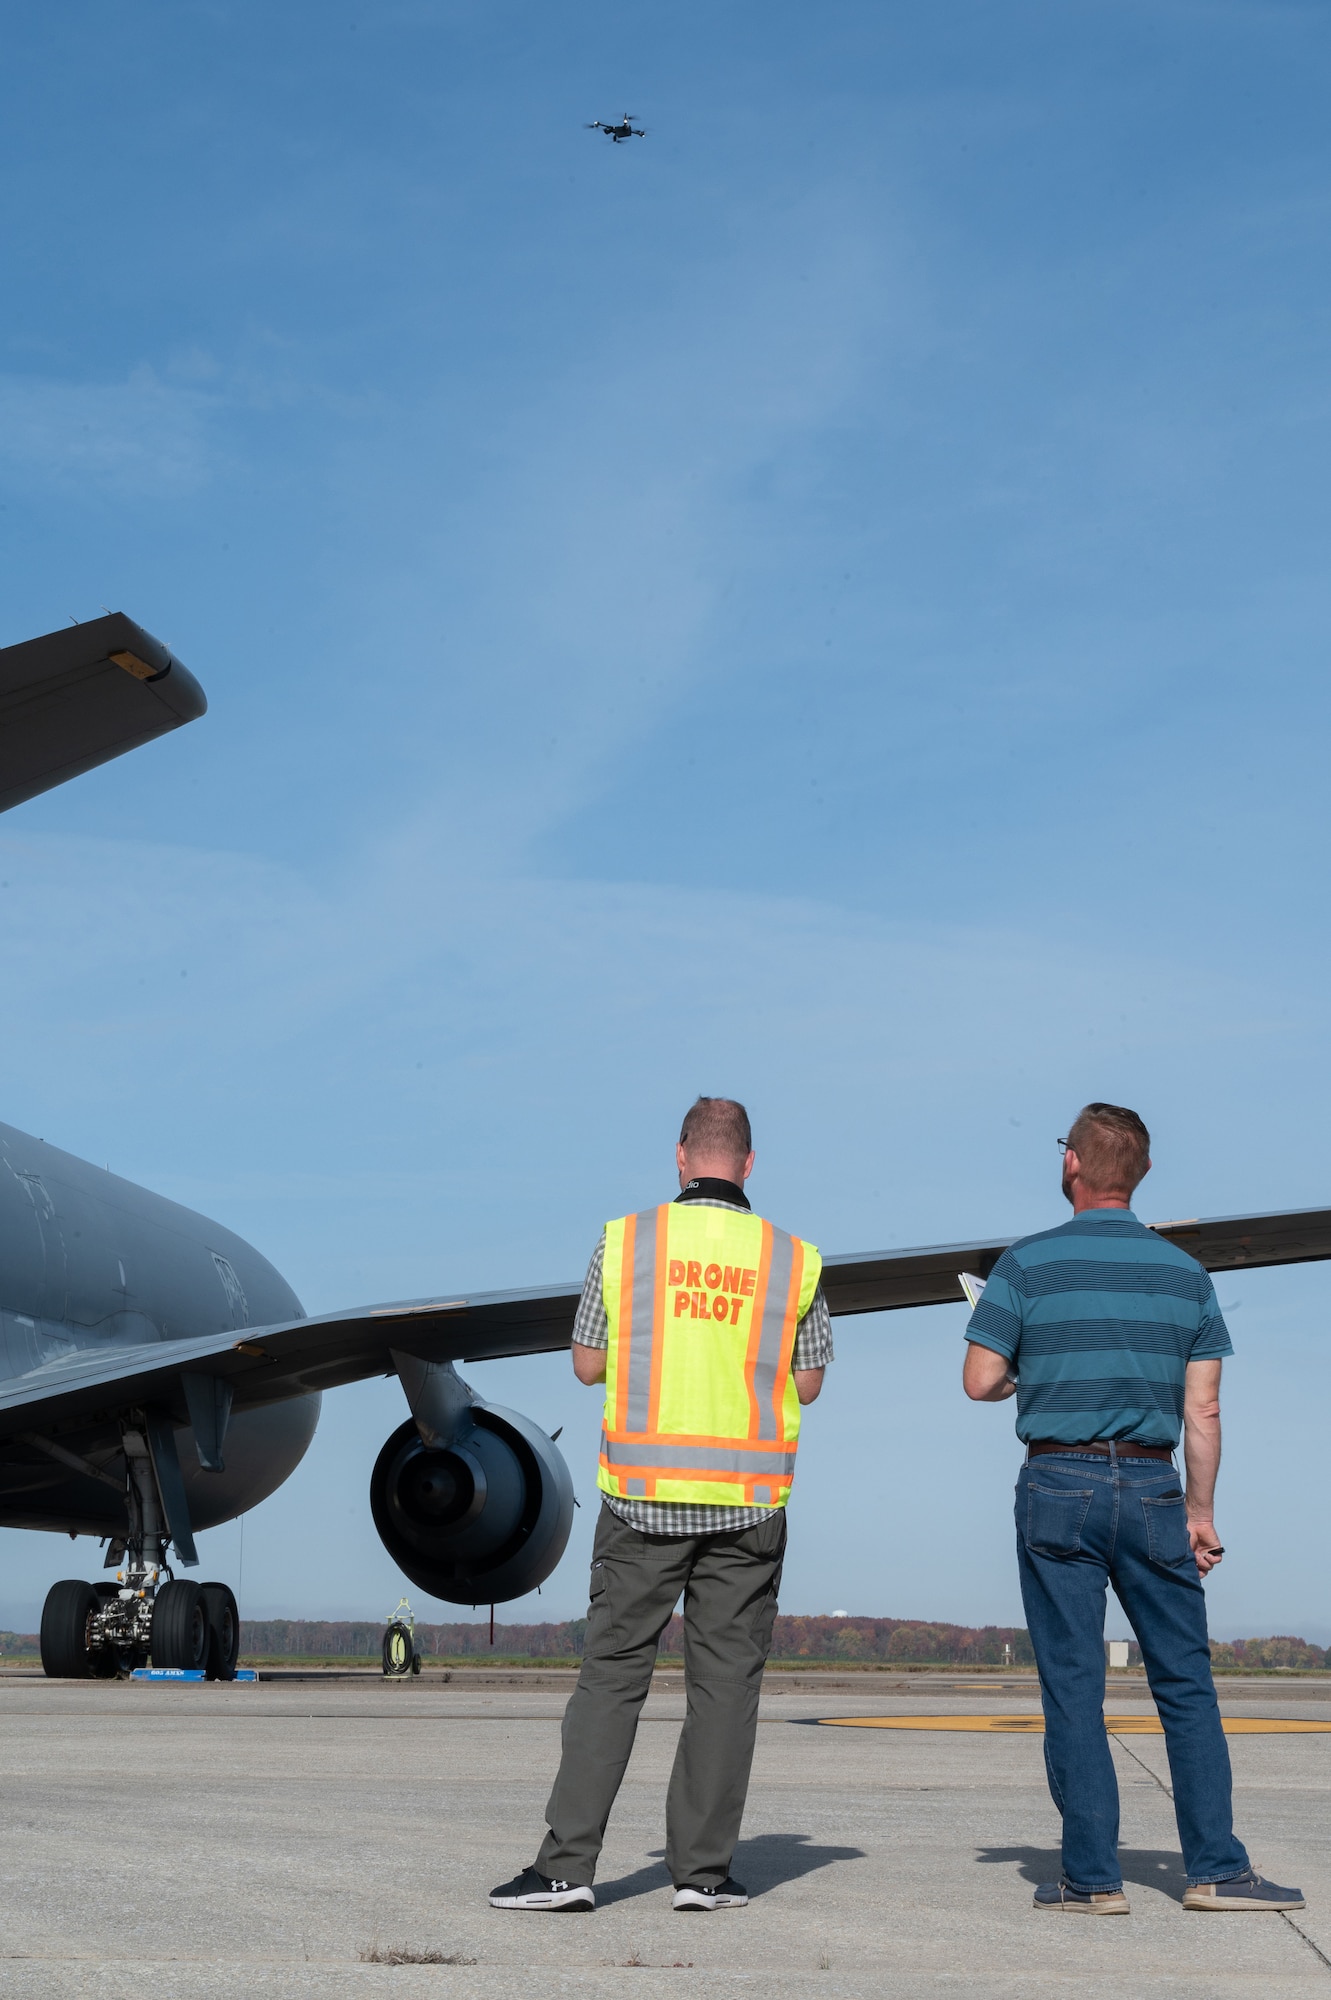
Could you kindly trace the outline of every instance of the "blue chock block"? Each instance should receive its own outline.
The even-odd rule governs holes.
[[[132,1671],[131,1680],[144,1682],[189,1683],[202,1683],[206,1681],[206,1673],[202,1670],[139,1668]],[[257,1684],[259,1676],[255,1669],[237,1669],[234,1678],[235,1683]]]

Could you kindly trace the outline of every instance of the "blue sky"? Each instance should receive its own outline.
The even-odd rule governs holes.
[[[450,1288],[534,1284],[580,1272],[603,1219],[670,1193],[673,1131],[697,1090],[742,1095],[757,1128],[756,1201],[830,1252],[952,1240],[1061,1220],[1054,1139],[1088,1097],[1133,1103],[1157,1135],[1146,1217],[1323,1204],[1328,952],[1316,880],[1326,843],[1328,376],[1331,22],[1312,4],[764,4],[132,4],[72,4],[8,24],[0,139],[0,643],[121,607],[173,645],[210,694],[207,720],[0,820],[4,1118],[223,1219],[273,1257],[311,1310]],[[1008,1494],[1017,1459],[1009,1414],[961,1402],[961,1307],[839,1323],[837,1363],[801,1449],[786,1608],[1017,1621]],[[1222,1283],[1234,1335],[1219,1519],[1231,1557],[1210,1586],[1217,1631],[1331,1633],[1331,1611],[1301,1538],[1327,1418],[1326,1274],[1315,1268]],[[247,1612],[373,1616],[399,1592],[363,1499],[374,1454],[405,1408],[395,1382],[332,1395],[306,1465],[245,1527]],[[569,1556],[524,1617],[582,1610],[597,1411],[560,1356],[475,1369],[477,1388],[564,1433],[583,1508]],[[0,1620],[32,1626],[47,1581],[84,1565],[62,1541],[5,1534]],[[650,136],[617,148],[583,125],[630,108]],[[205,1537],[211,1570],[237,1580],[240,1534]]]

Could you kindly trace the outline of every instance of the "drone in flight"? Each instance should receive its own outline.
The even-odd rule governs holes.
[[[634,136],[646,136],[645,130],[634,125],[632,121],[635,114],[625,113],[619,123],[608,123],[601,121],[593,121],[585,128],[604,131],[615,145]]]

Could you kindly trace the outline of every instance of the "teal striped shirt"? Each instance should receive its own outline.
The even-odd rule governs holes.
[[[1068,1444],[1107,1440],[1178,1446],[1182,1423],[1185,1373],[1188,1361],[1229,1356],[1233,1350],[1210,1277],[1196,1261],[1137,1220],[1129,1209],[1089,1209],[1059,1227],[1022,1239],[999,1257],[966,1330],[966,1338],[1012,1359],[1017,1380],[1017,1435],[1024,1441],[1049,1439]]]

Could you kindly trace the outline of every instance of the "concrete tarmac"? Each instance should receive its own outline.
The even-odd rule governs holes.
[[[922,1994],[1091,2000],[1204,2000],[1273,1995],[1331,2000],[1331,1734],[1233,1737],[1238,1828],[1265,1873],[1303,1886],[1310,1907],[1296,1917],[1185,1914],[1163,1738],[1136,1734],[1115,1739],[1131,1917],[1099,1920],[1035,1913],[1032,1885],[1058,1875],[1058,1820],[1045,1786],[1040,1735],[816,1728],[820,1715],[1037,1711],[1031,1682],[936,1676],[768,1676],[747,1818],[734,1867],[755,1898],[746,1911],[674,1916],[662,1859],[664,1794],[683,1704],[675,1676],[653,1688],[603,1857],[595,1915],[569,1918],[491,1912],[485,1893],[534,1856],[558,1751],[562,1677],[461,1675],[394,1684],[370,1677],[279,1679],[252,1688],[46,1682],[39,1677],[0,1676],[0,1839],[4,1876],[0,1982],[6,2000],[210,2000],[223,1995],[510,2000],[531,1994],[773,2000],[915,2000]],[[1331,1683],[1289,1681],[1223,1685],[1222,1705],[1233,1714],[1331,1719]],[[1107,1705],[1113,1714],[1152,1713],[1142,1682],[1116,1677]],[[446,1962],[387,1964],[394,1949]]]

